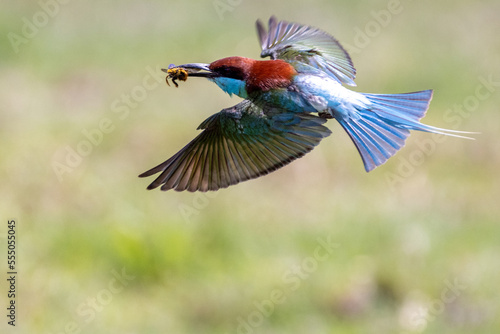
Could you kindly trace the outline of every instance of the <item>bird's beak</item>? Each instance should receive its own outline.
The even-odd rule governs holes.
[[[196,77],[209,77],[212,73],[212,72],[209,68],[209,64],[201,63],[192,63],[188,64],[180,65],[176,66],[172,64],[167,68],[169,69],[162,69],[162,71],[168,73],[168,70],[171,69],[177,68],[185,70],[188,74],[189,76]]]

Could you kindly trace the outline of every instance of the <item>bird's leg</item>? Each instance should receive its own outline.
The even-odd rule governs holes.
[[[332,119],[333,117],[331,113],[330,114],[329,110],[323,110],[318,112],[318,116],[321,118],[328,119]]]

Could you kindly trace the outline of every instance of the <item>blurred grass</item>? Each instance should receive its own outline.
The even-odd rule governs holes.
[[[500,151],[498,147],[499,95],[497,90],[460,122],[460,130],[481,131],[474,142],[451,138],[440,144],[406,177],[391,187],[386,178],[396,172],[430,135],[414,133],[402,150],[385,165],[366,175],[358,154],[338,124],[328,123],[334,134],[306,157],[271,175],[209,195],[144,190],[150,180],[137,179],[138,174],[169,157],[196,134],[195,128],[209,115],[237,102],[206,81],[191,79],[176,90],[161,83],[122,120],[111,105],[142,83],[150,68],[189,62],[209,62],[229,55],[259,56],[253,21],[275,14],[280,18],[315,25],[333,34],[345,45],[355,46],[356,28],[363,30],[372,19],[371,12],[387,9],[388,1],[314,1],[310,2],[242,1],[220,19],[213,2],[71,2],[60,6],[59,12],[15,53],[7,37],[9,32],[21,33],[23,17],[30,18],[41,9],[36,2],[9,2],[0,13],[0,71],[0,131],[1,149],[0,174],[2,178],[0,210],[3,219],[15,218],[19,221],[20,255],[19,333],[61,333],[73,321],[83,333],[225,333],[246,332],[240,321],[251,319],[258,325],[245,330],[254,333],[416,333],[492,333],[500,330],[497,279],[500,273],[498,209]],[[479,77],[499,79],[498,1],[401,2],[402,9],[360,52],[351,54],[358,73],[356,91],[393,93],[433,88],[436,92],[425,122],[440,127],[451,127],[444,117],[446,111],[475,92]],[[61,183],[52,169],[53,161],[64,161],[66,144],[74,148],[85,138],[81,131],[96,129],[103,118],[109,118],[114,126],[71,173],[64,174]],[[77,310],[109,287],[113,270],[123,269],[134,278],[89,320]],[[313,258],[320,238],[330,238],[341,246],[302,279],[295,291],[286,277],[294,266],[302,266]],[[457,280],[467,287],[438,312],[421,315],[420,310],[441,299],[447,283]],[[274,305],[269,315],[259,318],[255,304],[269,299],[275,289],[284,292],[284,303]]]

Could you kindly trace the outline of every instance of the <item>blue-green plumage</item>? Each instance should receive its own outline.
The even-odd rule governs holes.
[[[232,96],[233,94],[239,96],[243,98],[247,98],[248,97],[245,86],[246,85],[245,81],[238,79],[223,77],[215,77],[211,80],[213,81],[225,92]]]

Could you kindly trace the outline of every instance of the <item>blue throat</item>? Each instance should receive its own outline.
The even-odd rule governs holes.
[[[230,95],[234,94],[242,98],[246,98],[248,97],[245,86],[246,84],[244,81],[236,79],[223,77],[216,77],[210,80],[214,81],[223,91],[224,91]]]

